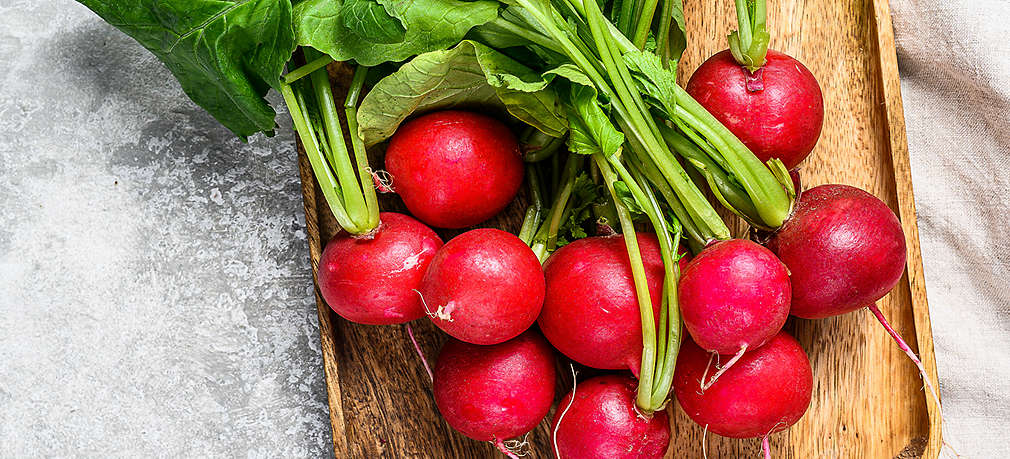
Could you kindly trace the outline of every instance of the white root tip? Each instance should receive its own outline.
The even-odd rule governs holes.
[[[703,382],[701,386],[701,391],[703,392],[708,389],[727,371],[744,355],[748,347],[748,344],[744,344],[734,356],[725,365],[721,367],[717,364],[716,366],[718,370],[707,383]],[[706,375],[708,368],[706,368],[705,376]],[[710,359],[710,365],[711,363],[711,357]]]
[[[562,421],[574,402],[577,385],[576,372],[572,363],[569,363],[572,377],[572,396],[567,405],[560,415],[557,423],[554,427],[551,437],[556,459],[561,459],[559,448],[557,441],[557,435],[558,429]]]

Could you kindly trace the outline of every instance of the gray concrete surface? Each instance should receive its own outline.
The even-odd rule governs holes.
[[[0,0],[0,457],[320,457],[332,454],[295,153],[290,131],[240,142],[184,96],[174,79],[150,54],[76,3],[68,0]]]

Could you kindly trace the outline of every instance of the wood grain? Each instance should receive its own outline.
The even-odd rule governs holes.
[[[830,182],[856,185],[882,198],[897,212],[904,228],[909,249],[907,275],[879,305],[895,327],[920,354],[931,379],[937,380],[920,253],[891,22],[886,0],[785,0],[769,2],[769,25],[773,47],[802,60],[818,78],[824,92],[826,114],[823,134],[813,156],[801,167],[805,187]],[[811,357],[815,381],[812,405],[804,418],[789,430],[771,437],[773,458],[836,458],[937,457],[940,444],[939,408],[921,391],[922,383],[913,367],[868,312],[860,311],[841,317],[816,321],[793,319],[787,325]],[[335,454],[337,458],[394,457],[466,458],[503,457],[488,444],[469,440],[448,427],[438,414],[431,397],[431,385],[402,326],[378,327],[352,324],[337,317],[317,296],[322,349],[327,383]],[[682,81],[710,55],[725,48],[725,35],[734,28],[732,0],[685,0],[689,48],[680,68]],[[299,154],[313,272],[317,267],[322,246],[338,229],[315,183],[303,152]],[[702,431],[674,403],[671,412],[673,439],[668,457],[702,457]],[[709,434],[707,448],[709,458],[761,457],[758,440],[731,440]],[[427,320],[418,320],[412,325],[424,353],[433,361],[443,338]],[[546,421],[529,436],[533,457],[551,457]],[[520,199],[488,226],[516,230],[525,204]],[[403,210],[402,204],[393,196],[382,196],[383,210]],[[347,73],[337,65],[332,69],[336,82],[347,82]],[[570,378],[559,381],[558,398],[570,388]],[[567,367],[559,361],[560,375],[567,375]],[[440,232],[447,239],[459,232]],[[381,166],[381,158],[372,158],[374,166]],[[734,222],[736,232],[744,229],[739,222]]]

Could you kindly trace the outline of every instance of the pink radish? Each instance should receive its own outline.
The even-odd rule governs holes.
[[[765,64],[753,73],[735,61],[729,50],[724,50],[705,61],[693,74],[686,87],[687,92],[730,130],[762,161],[778,157],[788,169],[794,168],[811,153],[820,135],[824,114],[822,93],[814,76],[802,63],[785,54],[769,49]]]
[[[714,243],[689,262],[683,271],[679,286],[679,301],[684,322],[695,343],[707,351],[735,356],[702,385],[703,391],[748,351],[760,347],[779,332],[788,317],[790,308],[790,283],[788,270],[771,251],[749,240],[735,239]]]
[[[681,348],[674,377],[674,390],[681,407],[694,422],[719,435],[735,438],[762,437],[788,428],[801,418],[809,406],[812,393],[812,370],[807,356],[796,340],[784,332],[780,332],[763,346],[747,353],[713,385],[702,392],[697,386],[713,369],[712,355],[689,339],[684,340]]]
[[[522,183],[524,168],[517,140],[510,130],[498,120],[481,114],[454,110],[446,110],[422,115],[402,125],[390,140],[385,159],[386,167],[392,178],[393,189],[402,199],[412,214],[429,225],[444,228],[463,228],[482,222],[499,213],[513,200]]]
[[[426,312],[414,289],[418,288],[428,265],[443,243],[433,230],[410,217],[399,213],[385,212],[380,214],[381,225],[367,237],[353,237],[346,233],[339,234],[328,242],[320,258],[318,272],[319,291],[327,303],[338,315],[352,322],[375,325],[403,323],[422,317]]]
[[[657,411],[648,419],[640,415],[635,405],[637,380],[625,375],[605,375],[583,381],[559,403],[554,416],[552,442],[556,457],[561,459],[643,459],[663,457],[670,441],[669,422],[665,411]]]
[[[434,371],[433,386],[434,397],[439,411],[450,426],[470,438],[480,441],[492,441],[505,455],[513,454],[505,448],[504,440],[524,434],[536,427],[548,413],[554,398],[556,373],[553,349],[535,332],[529,331],[511,340],[491,346],[480,346],[449,339],[440,351]]]
[[[459,340],[474,344],[488,345],[500,343],[515,337],[530,327],[540,313],[545,293],[544,277],[539,260],[530,248],[514,235],[495,229],[477,229],[462,234],[449,241],[436,253],[421,283],[419,291],[428,313],[435,325]]]
[[[547,291],[538,322],[545,336],[562,353],[583,365],[603,369],[629,369],[637,376],[639,371],[642,351],[641,315],[636,297],[627,249],[622,236],[583,238],[563,247],[550,256],[544,265]],[[637,238],[645,269],[654,308],[658,313],[660,307],[664,272],[658,241],[653,234],[638,233]],[[680,263],[686,263],[686,256]]]

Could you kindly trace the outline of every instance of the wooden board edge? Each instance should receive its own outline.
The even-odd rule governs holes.
[[[336,357],[332,316],[331,309],[323,300],[316,286],[318,265],[322,249],[319,233],[316,193],[316,183],[311,166],[300,141],[296,140],[297,144],[299,168],[306,224],[306,235],[309,246],[311,268],[313,275],[313,288],[319,322],[320,346],[322,356],[331,427],[333,449],[335,457],[342,457],[348,449],[346,437],[341,435],[345,430],[339,375],[339,361]]]
[[[907,140],[893,27],[888,0],[873,0],[874,13],[884,108],[896,190],[898,212],[904,231],[908,250],[907,265],[907,279],[911,293],[915,330],[919,357],[933,386],[939,391],[938,378],[924,276]],[[930,394],[926,391],[925,396],[929,422],[929,436],[923,458],[938,458],[943,441],[940,408]]]

